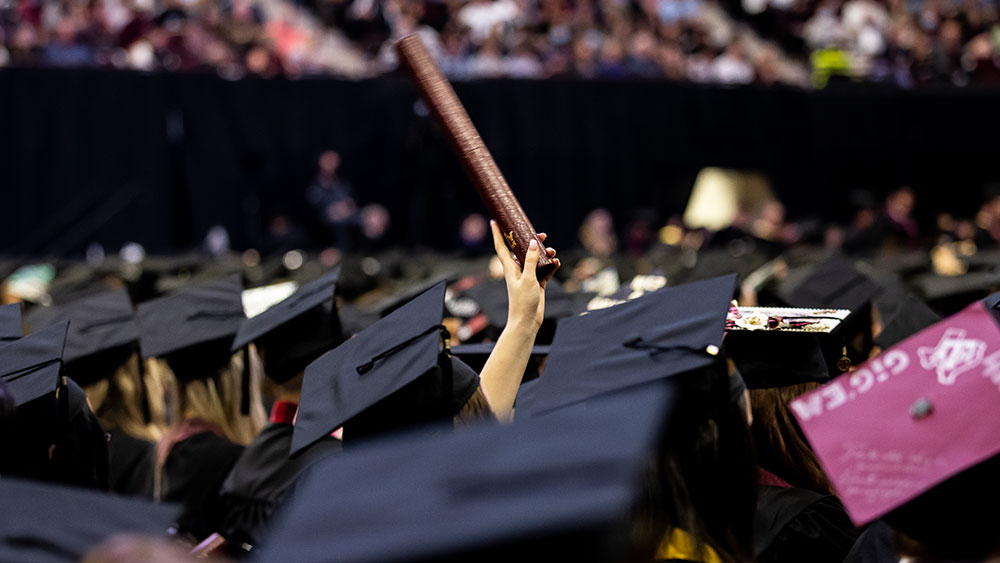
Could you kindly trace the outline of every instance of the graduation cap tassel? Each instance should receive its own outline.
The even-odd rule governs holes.
[[[444,407],[444,412],[451,416],[456,415],[454,403],[454,377],[450,349],[450,334],[444,326],[440,327],[443,346],[439,356],[438,362],[442,373],[442,396]]]
[[[138,367],[137,370],[139,382],[140,400],[142,415],[144,424],[152,424],[152,410],[147,385],[145,380],[146,374],[146,367],[140,351],[138,345],[135,348],[137,356]]]
[[[243,348],[243,366],[241,382],[241,414],[247,417],[250,413],[250,361],[249,344]]]

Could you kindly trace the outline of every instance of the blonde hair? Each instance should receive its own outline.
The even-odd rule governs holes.
[[[201,419],[220,428],[228,440],[238,444],[248,445],[267,423],[267,415],[262,404],[261,389],[262,374],[259,363],[251,360],[250,379],[250,414],[245,416],[241,411],[242,397],[243,353],[235,353],[213,378],[185,381],[178,380],[167,362],[161,359],[155,360],[156,366],[151,372],[155,372],[160,388],[165,394],[164,409],[172,424],[195,418]]]
[[[465,424],[485,419],[488,420],[496,420],[496,416],[486,396],[482,390],[480,385],[470,398],[454,418],[454,422],[460,424]]]
[[[134,353],[124,363],[117,367],[110,378],[99,380],[84,387],[89,402],[103,429],[107,431],[119,431],[134,437],[152,441],[158,440],[162,435],[163,428],[145,420],[142,408],[143,402],[148,400],[151,407],[153,403],[152,397],[143,396],[144,386],[139,374],[139,355]]]

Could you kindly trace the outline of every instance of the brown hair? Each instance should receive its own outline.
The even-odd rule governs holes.
[[[819,387],[818,383],[808,382],[785,387],[750,390],[753,419],[751,430],[761,468],[773,473],[794,486],[822,494],[835,495],[835,492],[818,459],[801,432],[789,408],[789,403],[798,396]]]
[[[213,377],[188,381],[178,380],[167,362],[158,359],[154,370],[165,395],[167,418],[174,424],[184,420],[199,418],[220,428],[229,440],[238,444],[249,444],[267,423],[267,415],[263,407],[260,388],[261,372],[259,362],[251,362],[250,377],[250,415],[243,415],[240,409],[242,400],[243,355],[239,353],[232,355],[227,364]]]
[[[485,395],[480,386],[476,388],[474,393],[454,418],[454,422],[460,424],[465,424],[479,420],[496,420],[496,416],[493,412],[488,400]]]
[[[119,431],[131,436],[152,441],[158,440],[162,434],[162,428],[145,420],[142,410],[142,404],[147,398],[143,397],[144,385],[140,378],[138,354],[132,354],[125,362],[116,368],[111,377],[94,382],[84,388],[89,402],[103,429],[107,431]]]

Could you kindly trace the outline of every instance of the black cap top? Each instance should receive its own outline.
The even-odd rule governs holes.
[[[144,357],[164,356],[196,345],[225,340],[226,352],[230,348],[231,340],[245,318],[241,300],[242,282],[238,274],[221,280],[187,288],[179,292],[140,304],[138,308],[138,319],[141,336],[141,346]]]
[[[254,341],[263,355],[265,375],[280,383],[300,374],[307,364],[342,342],[343,334],[333,299],[340,272],[340,267],[303,286],[290,296],[254,317],[243,321],[233,343],[233,351]]]
[[[882,316],[882,332],[874,338],[874,342],[884,349],[891,347],[912,335],[940,321],[941,317],[920,299],[912,295],[908,295],[900,299],[881,299],[877,302],[877,306]]]
[[[234,351],[283,326],[312,309],[324,303],[333,299],[341,269],[336,267],[321,277],[301,287],[288,297],[267,309],[255,317],[244,320],[240,326],[233,344]]]
[[[492,342],[483,342],[485,343],[465,344],[456,346],[451,349],[452,354],[460,358],[468,357],[471,358],[484,358],[489,356],[494,350],[496,343]],[[545,356],[549,354],[551,349],[551,345],[534,345],[531,351],[531,356]]]
[[[566,560],[621,561],[626,553],[630,510],[638,497],[643,467],[665,427],[675,397],[670,387],[659,382],[597,399],[581,407],[507,425],[479,424],[451,433],[412,433],[371,444],[350,455],[330,457],[316,465],[276,519],[270,541],[257,553],[256,561],[286,560],[301,563],[319,562],[537,560],[540,553],[557,553]]]
[[[69,332],[63,357],[64,362],[70,362],[109,350],[138,343],[139,332],[128,292],[125,289],[100,293],[62,306],[49,308],[37,308],[30,312],[27,318],[29,324],[34,330],[62,321],[70,321]]]
[[[445,286],[443,281],[309,365],[306,369],[291,451],[296,453],[349,421],[356,422],[354,430],[345,427],[345,441],[369,432],[360,427],[365,424],[385,425],[385,429],[428,416],[425,409],[419,414],[409,410],[426,408],[409,393],[397,394],[405,387],[417,395],[435,397],[442,409],[445,400],[441,387],[444,377],[430,383],[420,376],[439,366]],[[447,366],[453,373],[453,390],[459,409],[479,385],[476,373],[461,368],[461,362],[453,359]],[[429,409],[435,413],[428,420],[447,416],[439,409]],[[381,403],[388,407],[375,410],[373,406]],[[390,396],[399,397],[400,401],[386,401]],[[355,419],[365,411],[364,422]]]
[[[518,409],[519,413],[541,413],[575,403],[605,393],[701,368],[713,363],[721,349],[727,314],[734,290],[736,275],[722,277],[661,290],[615,306],[563,321],[556,333],[545,374],[536,388],[534,401]]]
[[[23,336],[22,311],[20,303],[14,303],[0,306],[0,344],[21,338]]]
[[[0,561],[7,563],[66,563],[80,561],[90,551],[103,541],[119,533],[133,533],[164,537],[178,514],[178,508],[168,504],[155,504],[87,490],[4,477],[0,482],[0,494],[7,517],[0,519]]]
[[[60,382],[60,374],[62,367],[62,359],[69,323],[63,321],[0,347],[0,377],[4,380],[19,406],[41,397],[56,390]]]
[[[850,262],[840,255],[834,255],[817,265],[806,275],[799,279],[790,280],[780,292],[783,300],[788,304],[795,307],[830,307],[858,311],[869,305],[882,291],[879,285],[856,269]]]
[[[502,327],[506,324],[508,309],[508,299],[506,282],[502,280],[491,280],[470,288],[463,293],[477,303],[491,325],[497,327]],[[567,293],[556,280],[549,280],[546,290],[546,304],[544,314],[544,321],[553,321],[566,317],[577,315],[585,311],[587,301],[594,296],[588,293],[578,294]]]

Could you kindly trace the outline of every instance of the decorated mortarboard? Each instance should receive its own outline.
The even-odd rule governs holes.
[[[202,344],[224,341],[225,353],[229,352],[232,340],[245,318],[241,299],[242,283],[239,276],[231,276],[221,280],[187,288],[173,294],[142,303],[137,307],[143,357],[165,356]]]
[[[331,457],[317,464],[276,516],[271,536],[254,558],[258,561],[291,560],[301,563],[328,561],[351,563],[382,561],[504,561],[535,560],[547,553],[561,560],[618,561],[627,559],[630,514],[640,495],[642,476],[646,463],[667,426],[676,395],[661,382],[606,396],[558,413],[508,425],[479,424],[451,433],[409,433],[374,443],[345,456]]]
[[[0,306],[0,345],[19,339],[24,335],[23,329],[21,304],[19,302]]]
[[[300,288],[291,295],[252,318],[247,319],[241,324],[232,346],[234,351],[254,341],[263,355],[265,375],[277,381],[282,382],[298,375],[306,365],[323,353],[338,345],[344,338],[333,299],[340,273],[339,267]]]
[[[908,338],[868,362],[792,402],[791,408],[855,524],[864,524],[903,505],[967,469],[1000,453],[1000,366],[1000,331],[982,303],[977,301],[964,310]]]
[[[299,286],[295,281],[285,281],[263,286],[244,290],[241,294],[241,299],[243,306],[245,315],[247,319],[251,319],[263,313],[270,308],[289,297],[298,290]]]
[[[717,361],[722,344],[727,312],[733,295],[736,277],[730,275],[710,280],[664,289],[615,306],[562,321],[555,336],[544,376],[534,390],[535,398],[529,405],[523,405],[519,412],[534,415],[566,406],[609,392],[669,377],[711,365]]]
[[[306,368],[291,450],[295,454],[343,425],[345,441],[390,431],[409,425],[453,417],[478,388],[478,374],[443,351],[441,343],[448,333],[442,324],[445,287],[443,281],[315,361]]]
[[[832,357],[839,353],[838,341],[831,336],[850,314],[848,310],[756,307],[732,307],[727,315],[725,345],[727,356],[734,361],[748,388],[777,388],[809,382],[825,382],[830,378]],[[846,364],[833,374],[850,368]]]
[[[68,330],[69,322],[63,321],[0,347],[0,375],[19,406],[56,391],[61,383],[62,358]]]
[[[67,563],[80,561],[100,543],[118,534],[136,534],[165,537],[178,515],[179,508],[168,504],[156,504],[88,490],[5,477],[0,482],[0,498],[4,498],[4,509],[8,516],[0,521],[0,561],[7,563]]]
[[[59,307],[35,308],[27,317],[28,324],[34,329],[48,326],[57,322],[66,321],[70,322],[63,359],[69,376],[84,385],[96,380],[107,378],[130,356],[138,350],[139,332],[133,307],[126,290],[104,291]]]
[[[882,318],[882,330],[874,339],[875,344],[884,349],[895,345],[910,336],[928,327],[941,320],[940,316],[929,307],[925,302],[913,295],[908,295],[891,298],[881,298],[875,303]]]

